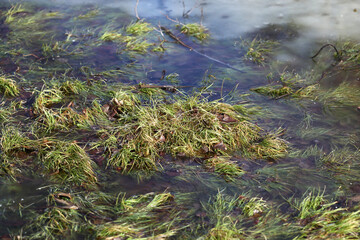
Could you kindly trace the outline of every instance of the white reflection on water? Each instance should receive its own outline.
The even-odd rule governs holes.
[[[301,27],[300,33],[303,37],[313,39],[332,39],[342,37],[348,37],[360,39],[360,0],[279,0],[275,1],[263,0],[155,0],[139,0],[139,15],[146,18],[160,16],[165,13],[169,13],[172,18],[180,18],[184,11],[184,3],[186,12],[195,6],[202,5],[204,12],[204,24],[211,29],[214,35],[222,38],[238,36],[246,32],[252,31],[270,24],[278,24],[295,23]],[[54,3],[70,3],[74,4],[87,3],[95,3],[99,5],[116,8],[121,8],[133,15],[136,0],[74,0],[70,1],[66,0],[53,0]],[[200,16],[200,7],[196,7],[190,14],[192,16]]]

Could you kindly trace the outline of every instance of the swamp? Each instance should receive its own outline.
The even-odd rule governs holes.
[[[19,239],[188,239],[211,240],[244,239],[284,240],[291,239],[360,239],[360,49],[360,6],[356,0],[279,1],[245,0],[104,0],[50,0],[0,0],[0,240]]]

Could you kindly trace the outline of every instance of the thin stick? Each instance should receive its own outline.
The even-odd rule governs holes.
[[[324,48],[329,46],[333,48],[336,52],[337,56],[339,56],[339,52],[336,47],[332,44],[326,44],[322,46],[315,55],[311,57],[313,59],[319,55]]]
[[[204,15],[203,10],[203,6],[201,6],[201,14],[200,25],[203,26]]]
[[[177,19],[176,20],[172,19],[167,15],[164,14],[167,19],[180,25],[185,25],[182,23]]]
[[[138,9],[139,0],[137,0],[135,8],[135,14],[137,19],[140,20],[141,20],[139,17],[137,7]]]

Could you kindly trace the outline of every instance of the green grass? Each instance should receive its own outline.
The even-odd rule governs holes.
[[[155,169],[156,162],[159,157],[159,152],[165,152],[174,156],[199,157],[222,155],[238,150],[248,157],[266,159],[277,159],[286,155],[286,143],[277,137],[278,133],[262,135],[260,128],[247,120],[247,116],[240,114],[230,105],[217,102],[210,102],[199,97],[187,97],[177,100],[171,104],[165,104],[156,101],[149,105],[139,105],[139,100],[134,95],[118,92],[116,97],[106,106],[120,125],[101,132],[107,137],[94,147],[102,146],[106,147],[109,165],[127,171],[138,169]],[[223,171],[228,171],[227,175],[238,175],[241,171],[233,164],[223,162],[221,168],[219,164],[215,169]]]
[[[188,23],[190,24],[182,25],[180,29],[182,33],[196,38],[201,41],[208,39],[210,36],[210,35],[207,28],[199,24],[195,23]]]
[[[90,158],[84,150],[77,144],[73,142],[72,143],[61,141],[53,141],[44,139],[41,146],[39,154],[39,159],[43,166],[44,171],[56,182],[78,186],[87,187],[94,187],[97,181],[97,177],[95,171],[95,164]]]
[[[311,191],[304,194],[302,201],[296,204],[299,211],[298,218],[303,227],[300,235],[294,239],[355,239],[359,238],[360,217],[359,215],[360,211],[349,211],[345,208],[335,208],[333,207],[336,202],[330,202],[324,198],[324,193],[319,192],[315,194]]]
[[[122,41],[123,37],[122,34],[115,32],[110,32],[106,31],[108,32],[104,32],[102,36],[99,39],[103,41],[107,42]]]
[[[139,36],[143,35],[151,31],[152,31],[151,24],[143,21],[138,21],[134,23],[132,23],[126,27],[126,33],[131,34],[129,35]]]
[[[252,41],[242,40],[237,44],[239,45],[241,49],[245,49],[246,53],[244,57],[247,60],[263,66],[269,61],[270,57],[275,50],[278,45],[278,42],[270,40],[266,40],[254,38]]]
[[[18,86],[14,80],[3,75],[1,76],[0,77],[0,91],[7,97],[14,97],[18,96],[20,91]]]
[[[20,4],[15,4],[5,13],[6,19],[5,18],[5,23],[8,24],[14,21],[16,17],[15,16],[20,13],[25,13],[28,11]]]
[[[205,163],[206,168],[210,169],[219,174],[223,176],[226,180],[230,181],[234,181],[236,179],[233,179],[242,176],[245,172],[235,163],[237,162],[232,161],[227,158],[221,157],[215,157],[206,160]]]

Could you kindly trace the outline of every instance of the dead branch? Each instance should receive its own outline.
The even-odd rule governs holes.
[[[336,47],[332,44],[326,44],[322,46],[315,55],[311,57],[313,59],[319,55],[324,48],[328,47],[332,47],[336,52],[337,56],[341,56],[339,54],[339,52]]]
[[[138,12],[137,7],[138,9],[139,0],[136,1],[135,10],[135,14],[137,19],[140,20],[141,20],[138,14]]]

